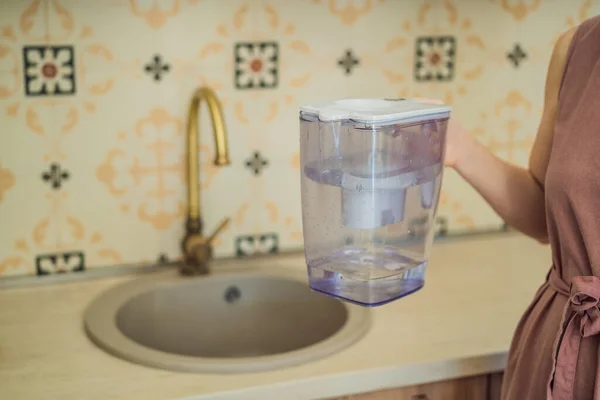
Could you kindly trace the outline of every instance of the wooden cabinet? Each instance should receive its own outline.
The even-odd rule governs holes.
[[[488,387],[488,394],[489,392],[488,400],[500,400],[502,380],[503,378],[503,373],[499,373],[489,374]]]
[[[498,388],[498,397],[490,397],[491,382],[492,375],[482,375],[480,376],[470,377],[407,387],[384,390],[374,392],[358,394],[332,399],[331,400],[499,400],[499,385]],[[502,381],[496,377],[495,384]]]

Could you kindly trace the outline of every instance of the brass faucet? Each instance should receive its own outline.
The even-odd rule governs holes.
[[[187,147],[188,211],[186,225],[186,233],[182,241],[183,260],[181,273],[185,275],[203,275],[209,273],[208,264],[212,256],[212,243],[215,238],[230,222],[230,218],[225,218],[211,235],[207,237],[203,236],[203,223],[201,213],[199,179],[199,150],[198,115],[202,101],[206,101],[211,118],[215,144],[216,157],[213,163],[217,166],[230,165],[225,124],[221,105],[213,89],[206,87],[201,87],[195,91],[189,106],[187,126]]]

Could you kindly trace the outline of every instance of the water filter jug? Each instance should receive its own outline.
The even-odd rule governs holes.
[[[408,99],[343,99],[304,105],[300,109],[300,143],[301,187],[304,241],[309,283],[312,289],[344,300],[365,306],[381,305],[415,292],[423,287],[429,252],[433,240],[435,220],[443,174],[446,132],[451,109],[448,105],[427,103]]]

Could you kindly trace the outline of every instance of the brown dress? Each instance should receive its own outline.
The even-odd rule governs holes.
[[[598,308],[600,295],[600,243],[600,15],[587,20],[578,28],[571,43],[559,96],[553,143],[545,182],[547,222],[552,253],[552,266],[545,282],[539,289],[516,329],[509,355],[502,392],[502,400],[600,400],[600,312]]]

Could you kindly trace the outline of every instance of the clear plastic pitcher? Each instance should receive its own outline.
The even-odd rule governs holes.
[[[364,306],[375,306],[384,304],[412,293],[423,287],[429,251],[433,241],[434,225],[442,180],[447,123],[452,109],[448,106],[403,99],[394,100],[374,99],[346,99],[302,106],[300,110],[300,135],[301,185],[304,245],[310,287],[314,290]]]

